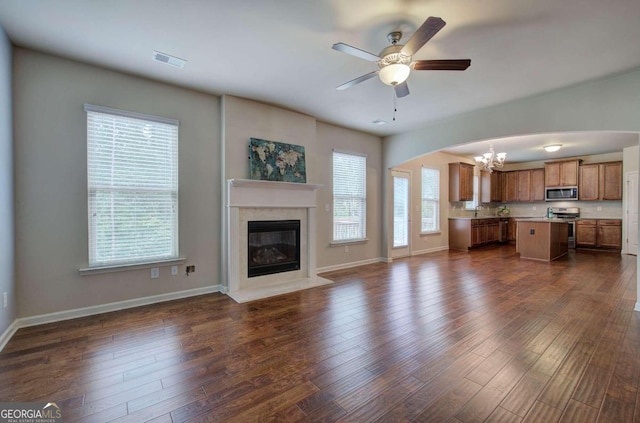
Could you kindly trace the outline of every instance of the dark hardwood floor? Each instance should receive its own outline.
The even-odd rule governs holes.
[[[0,355],[0,401],[56,401],[63,409],[64,421],[127,422],[281,421],[438,422],[640,422],[639,386],[640,372],[640,313],[633,311],[636,295],[636,256],[579,251],[550,264],[518,259],[513,246],[499,246],[467,253],[448,251],[324,274],[336,284],[240,305],[219,293],[18,330]]]

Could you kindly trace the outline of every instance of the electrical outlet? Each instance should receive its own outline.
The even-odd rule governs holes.
[[[173,265],[172,267],[171,265],[171,275],[174,276],[178,274],[178,267],[177,265]]]
[[[325,204],[325,210],[326,212],[330,212],[330,206],[329,204]]]
[[[7,308],[8,304],[8,295],[6,291],[3,294],[3,308]]]
[[[152,279],[160,277],[159,276],[159,268],[155,267],[152,267],[150,271],[150,276]]]
[[[534,210],[536,210],[536,206],[532,206],[532,210],[536,211]]]
[[[194,273],[195,271],[195,265],[190,265],[186,266],[186,271],[187,277],[190,273]]]
[[[349,246],[344,246],[344,252],[347,253],[349,252]]]
[[[601,206],[597,206],[597,210],[598,212],[602,211],[602,207]]]

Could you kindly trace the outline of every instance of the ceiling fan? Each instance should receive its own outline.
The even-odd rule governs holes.
[[[344,43],[337,43],[332,46],[333,49],[368,61],[377,62],[379,69],[359,77],[340,85],[336,89],[343,90],[374,77],[378,75],[381,81],[386,84],[394,87],[397,97],[404,97],[410,93],[406,82],[411,70],[456,70],[461,71],[467,69],[471,64],[471,59],[449,60],[422,60],[412,61],[412,56],[438,32],[446,25],[445,21],[438,17],[429,17],[411,37],[405,45],[398,44],[403,34],[399,31],[388,33],[387,38],[391,44],[376,55]]]

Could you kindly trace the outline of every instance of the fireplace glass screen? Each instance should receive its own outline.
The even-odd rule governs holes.
[[[248,221],[248,277],[252,277],[296,270],[300,270],[300,220],[282,220],[280,221]]]

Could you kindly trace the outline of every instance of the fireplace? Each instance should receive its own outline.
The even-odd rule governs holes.
[[[296,270],[300,270],[300,220],[279,220],[277,221],[248,221],[248,251],[247,255],[248,263],[248,278]]]

